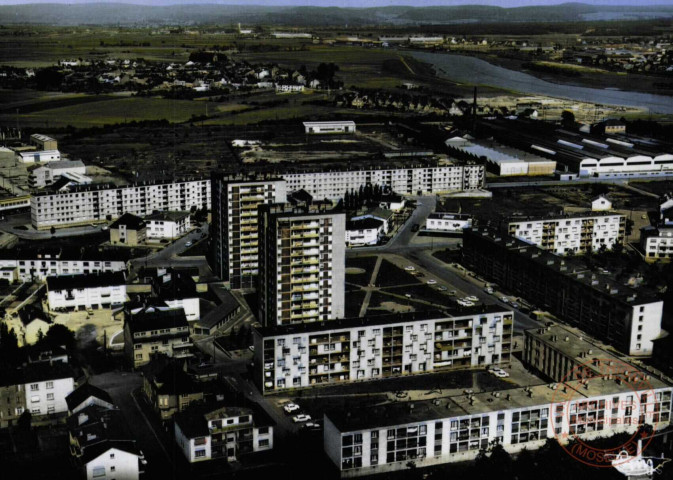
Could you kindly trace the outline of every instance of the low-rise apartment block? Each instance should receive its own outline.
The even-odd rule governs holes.
[[[274,421],[255,403],[239,400],[225,400],[213,404],[195,405],[183,412],[176,414],[174,418],[175,441],[189,463],[193,463],[218,459],[225,459],[230,462],[238,460],[241,455],[274,449],[273,437]]]
[[[222,279],[229,282],[231,288],[256,288],[258,269],[259,235],[258,230],[258,207],[263,204],[284,203],[287,199],[285,181],[276,179],[270,180],[233,180],[215,173],[212,178],[213,187],[212,206],[212,222],[210,228],[210,261],[213,272]]]
[[[326,412],[324,426],[324,450],[339,471],[342,478],[347,478],[409,469],[409,461],[420,467],[472,460],[493,442],[498,442],[510,453],[540,448],[552,437],[563,443],[576,436],[585,440],[622,432],[635,433],[640,425],[647,423],[659,429],[670,424],[672,387],[655,378],[644,380],[646,374],[640,373],[627,381],[616,375],[610,379],[605,377],[497,391],[462,395],[410,402],[397,402],[374,407]]]
[[[539,246],[558,255],[586,253],[588,251],[596,252],[603,248],[610,250],[616,245],[623,245],[625,237],[626,216],[617,214],[604,214],[593,212],[593,213],[515,221],[509,223],[509,234],[513,236]]]
[[[113,245],[121,244],[129,246],[137,246],[144,243],[147,238],[147,224],[143,219],[130,213],[125,213],[109,226],[110,242]]]
[[[662,224],[657,227],[652,226],[644,227],[641,231],[641,238],[640,242],[645,255],[646,262],[668,262],[673,256],[673,225],[669,224]]]
[[[663,301],[654,293],[644,288],[632,288],[614,280],[612,276],[596,273],[587,269],[583,261],[567,257],[559,257],[538,247],[488,228],[474,228],[463,231],[463,262],[465,266],[483,277],[524,298],[529,302],[548,311],[567,323],[584,331],[630,355],[652,355],[654,341],[661,333]]]
[[[259,320],[265,325],[284,325],[295,323],[321,321],[343,318],[345,309],[345,214],[327,210],[324,204],[311,204],[304,207],[296,207],[290,204],[272,204],[259,206]]]
[[[472,217],[468,214],[441,212],[433,212],[428,217],[426,223],[425,230],[429,232],[460,234],[464,228],[468,228],[472,226]]]
[[[255,380],[264,394],[328,384],[356,382],[426,373],[439,370],[479,367],[510,362],[513,312],[494,306],[487,306],[482,308],[466,309],[462,312],[418,312],[394,314],[274,327],[263,327],[254,330],[255,364]]]
[[[136,368],[149,362],[154,354],[164,354],[169,357],[182,358],[192,356],[189,326],[183,309],[162,309],[151,307],[147,307],[125,312],[124,335],[124,352],[128,362]]]
[[[347,191],[357,190],[362,186],[369,184],[387,187],[392,191],[402,195],[430,194],[482,189],[484,185],[484,165],[469,164],[461,165],[451,165],[430,167],[384,168],[377,168],[354,170],[322,171],[304,172],[298,173],[290,172],[282,174],[282,178],[287,180],[287,191],[305,190],[315,198],[337,200],[343,197]]]
[[[147,399],[162,420],[170,419],[175,413],[183,411],[191,404],[203,401],[204,397],[203,383],[197,383],[184,371],[183,366],[176,363],[157,358],[142,368],[143,378],[143,391]]]
[[[103,273],[75,275],[63,275],[46,278],[47,292],[47,301],[49,310],[54,311],[64,309],[69,311],[92,308],[92,309],[121,307],[126,301],[126,280],[123,272],[103,272]]]
[[[113,220],[127,213],[142,216],[150,215],[156,211],[187,211],[193,208],[210,208],[210,182],[207,178],[166,183],[148,183],[129,185],[120,187],[106,184],[99,184],[75,187],[69,191],[54,193],[39,193],[31,197],[31,222],[34,227],[41,230],[53,227],[57,228],[100,223]]]
[[[349,220],[346,224],[345,241],[346,245],[354,247],[361,246],[374,246],[378,244],[381,239],[385,234],[384,222],[382,220],[371,218],[356,220]]]
[[[43,281],[50,276],[112,272],[124,272],[127,268],[128,255],[123,255],[118,252],[109,252],[86,248],[61,248],[36,250],[31,248],[25,249],[0,249],[0,269],[11,269],[15,272],[15,276],[20,282]]]

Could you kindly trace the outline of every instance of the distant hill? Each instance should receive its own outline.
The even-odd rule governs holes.
[[[229,24],[233,22],[241,22],[245,24],[270,24],[301,27],[307,26],[424,25],[446,25],[479,22],[485,23],[502,22],[510,23],[529,22],[578,22],[592,20],[636,20],[659,18],[673,18],[673,5],[651,6],[597,6],[578,3],[568,3],[559,5],[510,8],[477,5],[426,7],[411,7],[401,6],[361,8],[236,5],[198,4],[158,6],[110,3],[64,4],[44,3],[0,6],[0,24],[91,25],[121,25],[128,26]]]

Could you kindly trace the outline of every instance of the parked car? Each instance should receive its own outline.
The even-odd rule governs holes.
[[[456,290],[452,290],[447,293],[451,296],[453,296],[457,295],[457,291]]]
[[[494,293],[494,289],[491,287],[486,287],[485,289],[484,287],[484,292],[488,294],[492,294]]]
[[[441,291],[447,291],[448,289],[449,288],[443,285],[441,285],[437,288]]]
[[[473,302],[478,302],[479,300],[479,298],[473,295],[465,297],[466,300]]]
[[[512,308],[518,309],[519,307],[520,309],[520,304],[516,302],[512,302],[511,304]]]
[[[426,284],[433,285],[437,283],[437,281],[433,279],[429,279]]]
[[[503,297],[500,297],[500,301],[502,301],[504,303],[509,303],[509,299],[505,296],[501,296]]]
[[[191,247],[193,244],[193,242],[189,241],[185,243],[185,247]]]
[[[307,422],[311,420],[311,416],[307,414],[300,414],[293,417],[293,422],[296,423],[300,423]]]
[[[415,267],[411,265],[409,265],[405,267],[405,270],[408,271],[414,271],[415,269]]]
[[[284,409],[286,413],[291,413],[300,410],[300,406],[294,403],[288,403],[282,408]]]

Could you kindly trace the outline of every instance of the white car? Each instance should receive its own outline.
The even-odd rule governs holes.
[[[415,267],[410,265],[408,266],[406,266],[405,269],[407,271],[414,271],[415,269]]]
[[[500,301],[502,301],[504,303],[509,303],[509,299],[507,297],[503,296],[501,298],[500,296]]]
[[[504,378],[509,377],[509,373],[503,370],[499,370],[494,372],[495,376],[499,377],[500,378]]]
[[[291,413],[300,410],[300,406],[294,403],[289,403],[283,407],[286,413]]]
[[[311,416],[307,414],[300,414],[293,417],[293,422],[296,423],[300,423],[307,422],[311,420]]]
[[[484,292],[488,294],[492,294],[494,293],[494,289],[491,287],[486,287],[484,290]]]
[[[427,284],[432,285],[437,284],[437,281],[433,279],[429,279],[427,282]]]
[[[185,243],[185,247],[191,247],[193,244],[193,242],[189,241]]]
[[[479,301],[478,297],[472,295],[472,296],[465,297],[465,301],[466,300],[473,302],[477,302]]]

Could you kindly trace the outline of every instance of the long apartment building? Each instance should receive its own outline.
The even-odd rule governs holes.
[[[671,403],[673,387],[655,378],[646,379],[646,374],[641,372],[626,379],[616,373],[612,378],[602,377],[473,394],[468,391],[462,395],[410,402],[397,402],[371,407],[326,412],[324,424],[324,450],[342,477],[347,478],[409,469],[409,461],[420,467],[473,460],[493,442],[498,442],[510,453],[541,448],[550,437],[564,443],[574,437],[587,440],[622,432],[634,433],[643,423],[662,429],[670,425]]]
[[[287,182],[288,191],[304,190],[311,194],[314,198],[335,200],[343,197],[346,192],[352,190],[357,190],[362,186],[368,184],[386,186],[396,193],[414,195],[420,192],[424,194],[431,194],[480,189],[484,186],[485,171],[483,165],[466,164],[429,167],[425,166],[419,167],[412,166],[405,168],[376,168],[349,170],[291,173],[285,173],[281,175]]]
[[[109,252],[88,248],[81,249],[55,248],[40,249],[26,248],[19,249],[0,249],[0,272],[9,274],[5,278],[22,282],[36,281],[44,281],[49,276],[102,273],[107,272],[126,272],[128,256],[119,252]]]
[[[259,319],[266,326],[330,320],[345,317],[345,214],[327,210],[324,204],[314,204],[300,207],[289,204],[260,205],[259,212]]]
[[[509,234],[513,236],[539,246],[558,255],[586,253],[588,251],[597,251],[603,248],[610,250],[616,245],[623,245],[625,237],[626,216],[617,214],[601,214],[593,213],[522,220],[509,222]]]
[[[267,394],[320,385],[366,381],[426,373],[439,370],[478,367],[509,362],[511,353],[513,313],[494,305],[447,313],[442,311],[394,314],[274,327],[261,327],[254,330],[255,363],[255,380],[263,393]]]
[[[510,291],[522,296],[529,302],[547,310],[569,324],[577,327],[630,355],[651,355],[653,351],[653,342],[661,333],[663,301],[654,294],[643,288],[633,288],[616,281],[611,276],[592,272],[583,262],[567,257],[559,257],[513,237],[503,235],[492,229],[484,228],[464,229],[463,238],[463,264],[480,275]]]
[[[31,221],[33,226],[39,230],[99,223],[115,219],[126,213],[142,216],[149,215],[156,211],[187,211],[193,208],[208,208],[210,203],[210,181],[206,179],[198,179],[165,183],[148,183],[129,185],[120,187],[104,184],[81,186],[65,192],[39,193],[31,197]]]
[[[229,283],[232,288],[256,288],[258,269],[259,238],[258,229],[258,207],[263,204],[282,203],[286,201],[286,184],[284,180],[233,180],[219,174],[214,174],[212,178],[212,218],[210,230],[210,259],[211,267],[216,275]]]

